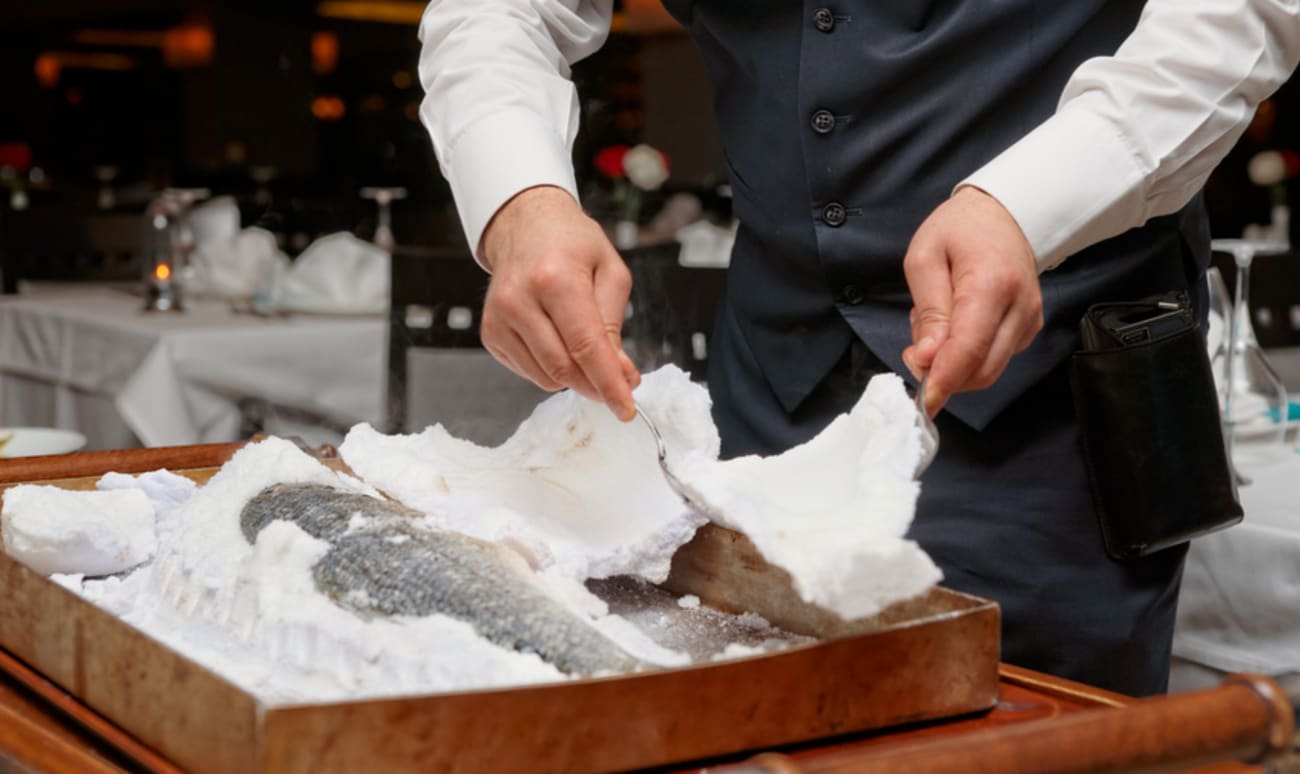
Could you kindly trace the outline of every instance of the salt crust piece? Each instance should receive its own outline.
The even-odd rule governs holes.
[[[899,377],[889,373],[873,378],[852,411],[837,418],[815,438],[780,455],[718,461],[719,446],[707,392],[672,365],[646,375],[635,396],[662,431],[672,468],[722,514],[718,523],[746,534],[768,561],[790,572],[800,597],[847,619],[869,616],[891,604],[923,593],[941,579],[940,571],[920,547],[905,538],[920,489],[912,475],[921,450],[913,405]],[[443,526],[516,547],[542,572],[582,579],[631,574],[659,583],[666,577],[673,553],[693,536],[702,519],[684,508],[659,471],[650,434],[640,423],[618,423],[604,406],[567,391],[547,399],[502,446],[490,450],[453,437],[437,425],[417,435],[385,436],[362,424],[353,428],[340,448],[344,460],[366,481],[420,511],[442,514]]]
[[[18,485],[6,491],[0,519],[6,553],[40,574],[76,574],[103,576],[128,570],[150,559],[157,549],[154,525],[154,511],[147,496],[141,491],[74,491],[43,485]]]
[[[849,620],[869,616],[896,602],[919,595],[940,581],[941,573],[926,553],[914,542],[904,537],[913,517],[920,486],[912,477],[921,450],[913,404],[896,374],[874,376],[853,410],[838,417],[812,440],[772,457],[749,456],[718,462],[700,454],[687,457],[676,472],[721,513],[720,524],[746,534],[766,560],[788,571],[801,598]]]
[[[339,449],[344,460],[361,478],[417,510],[433,515],[439,526],[514,547],[542,572],[582,579],[635,574],[657,583],[666,579],[673,554],[707,519],[685,508],[659,471],[653,438],[642,422],[620,423],[606,407],[566,391],[544,401],[507,441],[492,449],[452,437],[438,424],[416,435],[383,436],[368,425],[354,426]],[[708,394],[682,371],[670,365],[645,376],[635,396],[661,428],[672,465],[688,453],[717,459],[720,440],[711,419]]]

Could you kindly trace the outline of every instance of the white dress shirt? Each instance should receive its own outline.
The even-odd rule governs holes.
[[[1300,0],[1149,0],[1135,29],[1114,55],[1083,62],[1067,83],[1055,115],[960,184],[977,186],[1001,201],[1025,232],[1041,270],[1051,269],[1083,248],[1181,208],[1200,187],[1247,126],[1257,105],[1285,81],[1300,59]],[[457,204],[469,243],[477,247],[489,219],[513,195],[533,185],[556,185],[577,196],[570,153],[580,118],[576,92],[569,78],[569,65],[599,48],[608,33],[613,0],[432,0],[422,19],[419,72],[426,94],[420,111]]]

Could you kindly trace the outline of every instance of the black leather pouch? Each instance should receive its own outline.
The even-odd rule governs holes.
[[[1215,388],[1204,340],[1184,293],[1172,293],[1128,303],[1097,304],[1089,308],[1080,324],[1084,348],[1072,357],[1071,379],[1085,457],[1106,550],[1111,557],[1122,560],[1144,556],[1239,522],[1243,515],[1223,440]]]

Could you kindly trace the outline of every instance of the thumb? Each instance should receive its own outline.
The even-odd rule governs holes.
[[[904,262],[905,277],[913,300],[913,307],[909,315],[913,342],[903,353],[903,361],[918,377],[930,368],[938,349],[949,336],[953,294],[951,274],[946,252],[941,246],[914,243],[910,246]]]

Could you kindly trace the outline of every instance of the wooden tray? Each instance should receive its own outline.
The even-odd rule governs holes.
[[[694,593],[718,608],[752,610],[785,628],[825,639],[776,653],[727,662],[550,685],[338,703],[268,707],[248,693],[5,556],[0,554],[0,645],[181,767],[199,772],[460,771],[581,771],[644,767],[986,710],[996,704],[1000,614],[993,603],[943,589],[850,625],[798,601],[785,574],[766,565],[743,536],[709,526],[679,552],[667,587],[679,593]],[[85,476],[86,464],[70,467]],[[195,470],[196,479],[212,472]]]

